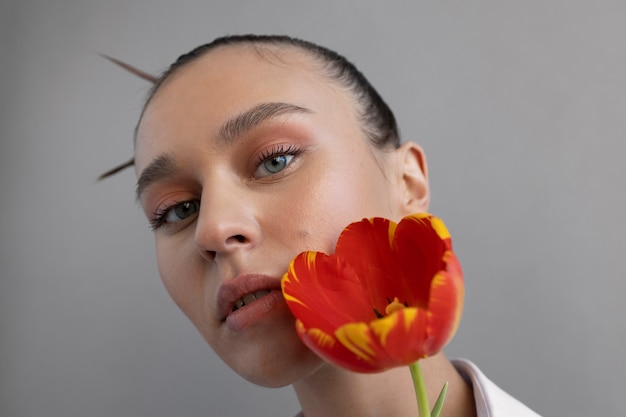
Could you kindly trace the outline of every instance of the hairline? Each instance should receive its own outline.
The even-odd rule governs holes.
[[[148,92],[133,134],[133,142],[136,149],[139,128],[146,111],[153,99],[164,86],[179,77],[181,72],[190,65],[198,62],[213,52],[228,48],[246,48],[251,49],[261,58],[274,65],[296,65],[281,56],[286,51],[291,51],[304,59],[312,72],[339,89],[349,97],[355,111],[355,116],[359,120],[360,130],[368,137],[369,133],[365,128],[367,122],[362,119],[362,114],[365,110],[357,97],[356,92],[336,79],[331,74],[325,73],[325,63],[323,58],[316,56],[315,52],[300,45],[286,42],[274,42],[262,40],[248,40],[243,42],[216,45],[203,52],[195,58],[171,70],[165,70],[158,78]],[[378,150],[393,149],[393,143],[389,142],[382,145],[376,144],[370,140],[368,141]]]

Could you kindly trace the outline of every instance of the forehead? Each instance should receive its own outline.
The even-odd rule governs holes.
[[[187,133],[194,129],[208,135],[219,130],[221,123],[262,103],[287,103],[306,108],[322,117],[336,118],[338,122],[357,124],[355,101],[350,93],[324,74],[319,63],[315,62],[308,54],[293,47],[264,49],[260,50],[248,45],[218,47],[180,68],[161,85],[147,105],[137,130],[136,161],[139,167],[145,154],[151,155],[155,145],[159,145],[160,151],[168,146],[164,139]]]
[[[328,83],[329,80],[321,76],[321,68],[309,54],[292,46],[257,46],[245,44],[219,46],[182,65],[165,81],[155,94],[155,98],[166,95],[172,90],[179,90],[189,83],[194,83],[199,87],[206,84],[214,88],[219,86],[214,83],[221,83],[234,81],[243,84],[249,81],[258,81],[271,82],[273,77],[301,77],[307,75],[317,79],[317,82]],[[284,82],[290,81],[283,79]]]

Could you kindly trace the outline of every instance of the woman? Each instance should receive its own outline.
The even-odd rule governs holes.
[[[155,233],[159,272],[170,295],[224,362],[247,380],[266,387],[293,385],[305,416],[414,416],[418,414],[410,373],[402,368],[376,374],[356,374],[335,367],[319,359],[298,340],[293,319],[280,292],[280,279],[293,257],[305,249],[331,253],[342,229],[351,222],[376,215],[397,221],[409,214],[428,211],[429,191],[426,161],[422,148],[411,142],[400,144],[393,114],[363,76],[340,55],[307,42],[280,36],[237,36],[218,39],[183,56],[156,81],[137,126],[134,164],[138,176],[137,197]],[[446,380],[449,384],[444,416],[507,415],[536,415],[489,383],[470,362],[451,362],[442,353],[422,361],[431,403]],[[488,408],[495,404],[505,404],[502,410]],[[482,398],[491,389],[496,397]]]

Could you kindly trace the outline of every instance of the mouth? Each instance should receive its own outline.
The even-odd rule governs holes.
[[[231,312],[233,312],[244,306],[248,305],[257,300],[269,294],[270,290],[263,289],[265,290],[258,290],[253,293],[249,293],[240,299],[236,300],[232,308]]]
[[[233,319],[233,316],[240,316],[244,311],[252,312],[254,306],[260,306],[268,303],[272,300],[278,297],[282,299],[282,294],[280,282],[280,278],[259,274],[242,274],[233,279],[224,282],[220,287],[217,294],[217,304],[219,317],[222,322]]]

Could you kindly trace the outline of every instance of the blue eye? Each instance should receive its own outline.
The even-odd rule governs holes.
[[[293,157],[293,155],[278,155],[264,161],[262,165],[268,172],[273,173],[277,173],[283,170],[289,163]]]
[[[293,159],[302,152],[299,147],[292,145],[286,147],[282,145],[280,145],[263,154],[259,157],[259,161],[255,171],[255,178],[261,178],[279,173],[289,166]]]
[[[199,201],[188,201],[180,203],[169,209],[165,216],[164,220],[168,223],[172,223],[183,220],[193,215],[198,212],[199,206]]]
[[[154,218],[150,221],[152,229],[155,230],[164,225],[180,222],[193,216],[198,213],[200,206],[200,200],[193,200],[173,204],[165,207],[155,214]]]

